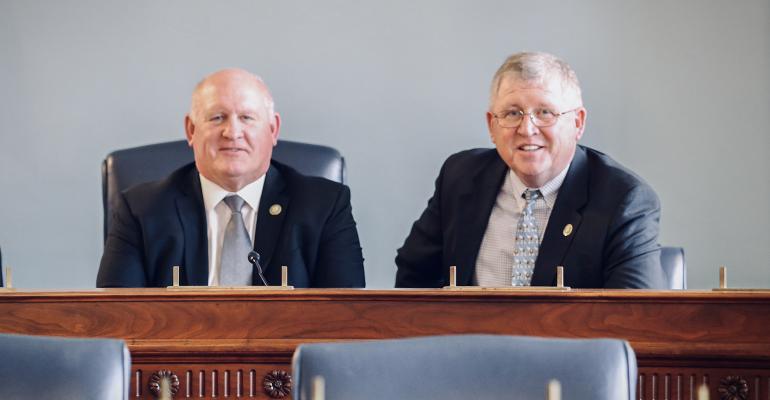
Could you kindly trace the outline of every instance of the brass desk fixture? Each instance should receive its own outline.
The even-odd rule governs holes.
[[[457,286],[457,270],[456,266],[450,266],[449,271],[449,285],[442,288],[446,290],[459,291],[568,291],[572,289],[564,285],[563,270],[563,266],[557,266],[556,269],[557,274],[556,281],[556,286],[515,286],[493,287],[471,286]]]
[[[723,292],[770,292],[770,288],[728,288],[727,283],[727,268],[724,266],[719,266],[719,288],[713,288],[712,291]]]
[[[288,285],[288,266],[281,266],[281,286],[197,286],[180,286],[180,266],[174,266],[173,271],[172,286],[167,286],[168,290],[183,291],[206,290],[218,290],[223,289],[245,291],[279,290],[294,290],[294,287]]]
[[[559,380],[553,379],[548,382],[547,387],[547,393],[546,400],[561,400],[561,386]]]
[[[17,289],[13,288],[12,277],[12,270],[10,267],[6,267],[5,270],[6,271],[5,278],[5,285],[4,287],[0,287],[0,292],[4,292],[14,291]],[[0,269],[0,273],[2,272]]]
[[[709,400],[709,394],[708,387],[706,384],[702,384],[698,387],[697,394],[697,400]],[[725,267],[720,267],[723,268]]]

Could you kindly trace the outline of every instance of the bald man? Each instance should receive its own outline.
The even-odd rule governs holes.
[[[178,169],[165,179],[132,187],[123,192],[114,214],[97,278],[97,287],[164,287],[172,284],[172,266],[181,266],[181,285],[212,286],[264,285],[248,258],[250,251],[256,251],[268,285],[280,285],[282,264],[289,266],[289,284],[298,287],[365,287],[363,259],[355,222],[352,214],[349,189],[344,185],[321,178],[303,176],[291,168],[271,159],[272,151],[278,140],[281,118],[275,111],[270,91],[259,77],[241,69],[227,69],[211,74],[198,84],[193,93],[190,112],[185,118],[186,138],[193,151],[195,162]]]

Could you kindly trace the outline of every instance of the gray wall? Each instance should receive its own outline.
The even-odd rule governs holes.
[[[715,287],[718,265],[729,265],[731,286],[770,286],[770,167],[766,156],[770,146],[770,8],[768,0],[720,1],[621,1],[541,2],[448,0],[368,2],[348,1],[44,1],[0,0],[0,240],[6,265],[13,266],[16,286],[28,288],[92,288],[102,249],[100,162],[110,150],[183,137],[183,119],[193,85],[204,75],[222,67],[239,66],[261,74],[272,89],[284,122],[283,138],[333,145],[347,157],[355,212],[364,249],[369,287],[391,288],[395,271],[393,258],[413,222],[424,208],[440,165],[449,154],[470,147],[490,146],[484,121],[490,77],[507,54],[524,49],[550,51],[570,61],[581,79],[589,115],[583,143],[603,150],[639,173],[657,189],[663,203],[662,243],[686,247],[690,288]]]

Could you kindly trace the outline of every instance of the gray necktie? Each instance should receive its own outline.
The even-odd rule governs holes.
[[[244,201],[240,196],[234,195],[227,197],[223,200],[232,212],[230,220],[227,225],[225,230],[220,261],[220,285],[225,286],[240,286],[252,284],[252,266],[249,262],[247,256],[252,249],[252,245],[249,234],[245,226],[241,212]]]
[[[538,253],[539,243],[539,230],[537,222],[533,215],[533,208],[536,202],[542,195],[539,190],[531,190],[527,189],[521,196],[527,201],[519,219],[516,232],[514,254],[514,263],[512,273],[512,286],[529,286],[533,272]]]

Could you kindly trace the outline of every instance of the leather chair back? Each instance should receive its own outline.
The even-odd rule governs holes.
[[[3,278],[5,271],[3,267],[2,260],[2,253],[0,249],[0,287],[4,287],[4,282]]]
[[[104,218],[104,235],[105,241],[109,228],[113,206],[120,192],[137,184],[162,179],[181,166],[193,161],[193,153],[185,140],[154,144],[119,150],[109,154],[102,163],[102,183]],[[327,146],[280,140],[273,150],[273,159],[289,166],[306,175],[323,177],[344,184],[346,171],[345,160],[336,149]]]
[[[635,355],[628,342],[615,339],[553,339],[516,336],[461,335],[343,343],[303,344],[295,352],[293,362],[293,400],[311,400],[313,377],[322,376],[325,381],[325,398],[337,400],[365,399],[370,400],[389,399],[409,400],[498,399],[541,400],[546,398],[546,385],[552,379],[560,380],[562,388],[562,397],[571,400],[631,400],[636,393],[637,367]]]
[[[667,281],[669,289],[686,289],[686,265],[684,255],[684,249],[681,247],[665,247],[661,247],[661,265],[664,271]]]
[[[84,339],[0,334],[0,399],[11,399],[110,400],[123,400],[128,398],[131,363],[128,350],[123,340],[105,339]]]

